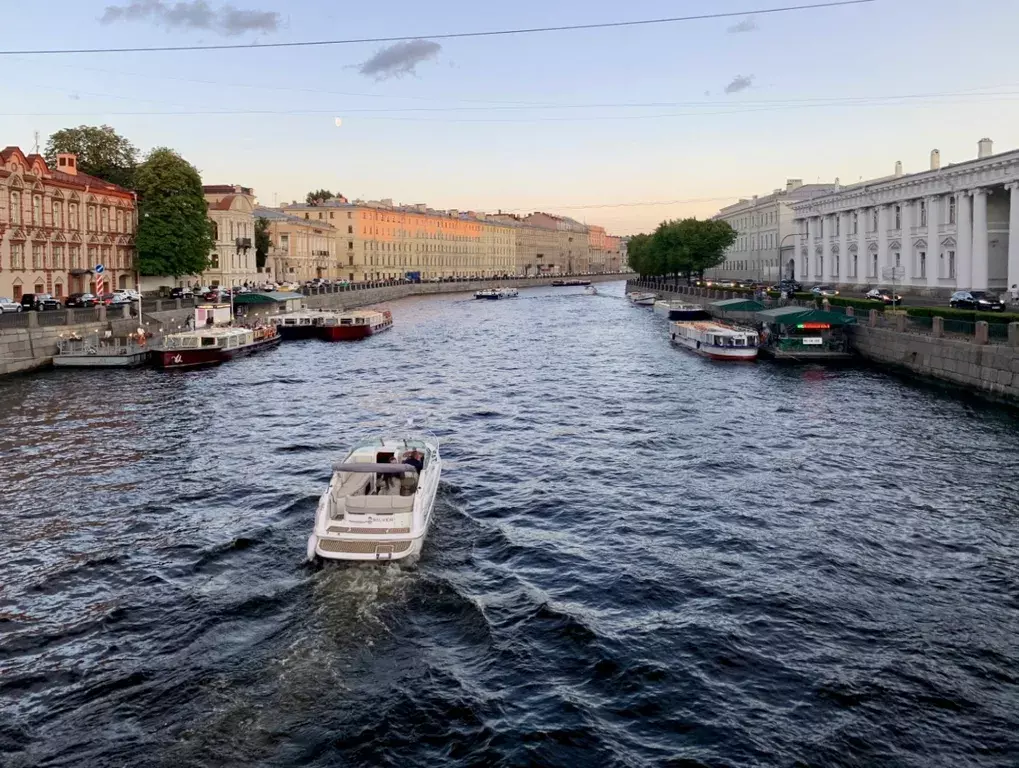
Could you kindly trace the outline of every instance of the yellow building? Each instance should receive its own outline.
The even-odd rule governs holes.
[[[337,229],[318,220],[312,221],[276,209],[257,207],[253,211],[254,219],[263,218],[269,221],[270,249],[266,266],[271,279],[281,282],[303,282],[317,278],[334,279],[347,276],[341,273],[336,253],[337,239]]]
[[[396,206],[391,200],[346,202],[331,199],[315,205],[295,204],[282,207],[284,213],[318,225],[336,227],[336,251],[340,276],[350,280],[402,279],[409,273],[419,273],[422,279],[449,277],[486,277],[514,274],[516,240],[512,225],[472,212],[430,210],[426,205]]]

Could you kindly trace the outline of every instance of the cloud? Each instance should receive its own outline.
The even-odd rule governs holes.
[[[173,28],[213,30],[225,35],[237,35],[254,31],[269,33],[277,31],[282,23],[280,14],[273,11],[257,11],[240,9],[228,4],[215,9],[204,0],[168,2],[164,0],[134,0],[126,4],[107,6],[99,22],[105,23],[149,21],[162,26]]]
[[[727,28],[727,32],[731,34],[745,33],[755,31],[759,29],[758,25],[753,17],[747,17],[741,21]]]
[[[738,75],[725,87],[724,92],[727,94],[737,93],[748,89],[752,87],[754,75],[744,76],[742,75]]]
[[[420,63],[436,57],[442,49],[440,44],[427,40],[419,39],[415,40],[399,42],[380,50],[373,56],[358,66],[359,74],[381,80],[415,73],[415,67]]]

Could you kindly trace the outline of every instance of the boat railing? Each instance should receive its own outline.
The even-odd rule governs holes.
[[[144,344],[134,337],[116,337],[106,338],[93,334],[87,336],[62,339],[58,342],[59,355],[79,356],[83,355],[92,356],[116,356],[136,354],[147,351],[148,338]]]

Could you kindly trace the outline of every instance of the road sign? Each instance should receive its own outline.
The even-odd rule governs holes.
[[[94,271],[97,275],[102,274],[104,273],[105,269],[104,265],[102,264],[97,264]]]

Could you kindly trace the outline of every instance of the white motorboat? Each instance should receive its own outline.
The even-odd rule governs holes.
[[[671,340],[673,344],[685,347],[703,356],[718,360],[736,360],[751,361],[756,359],[758,354],[758,334],[754,330],[735,327],[712,321],[680,321],[671,323]]]
[[[641,306],[653,306],[657,299],[656,294],[643,292],[632,292],[626,295],[627,297],[633,304]]]
[[[660,300],[655,302],[654,307],[655,314],[661,314],[671,321],[688,320],[695,320],[710,319],[710,315],[701,305],[685,303],[677,300]]]
[[[354,446],[344,461],[334,467],[333,477],[317,508],[314,530],[308,540],[308,560],[386,561],[403,559],[420,553],[431,522],[442,467],[437,440],[421,438],[383,437],[366,439]]]
[[[598,290],[592,285],[588,285],[585,289],[583,293],[588,296],[593,296],[598,295]]]
[[[475,292],[474,297],[475,299],[496,300],[503,298],[499,289],[493,288],[483,289]]]
[[[510,287],[506,288],[502,288],[498,289],[499,292],[502,298],[509,298],[518,297],[519,293],[518,289]]]

